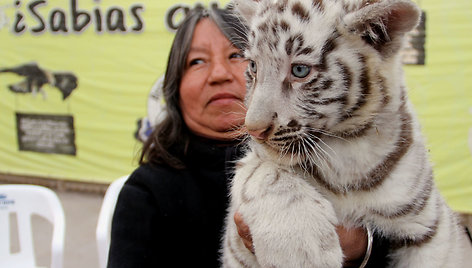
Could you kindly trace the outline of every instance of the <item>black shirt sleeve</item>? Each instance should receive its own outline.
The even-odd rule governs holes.
[[[148,190],[127,182],[123,187],[118,198],[112,222],[111,237],[111,241],[108,264],[108,268],[135,267],[143,268],[148,267],[158,267],[158,243],[159,245],[158,234],[162,228],[159,218],[160,211],[157,204]]]
[[[131,175],[122,189],[118,198],[112,222],[111,239],[108,268],[187,267],[219,267],[219,257],[220,237],[226,205],[225,191],[221,189],[224,185],[212,181],[209,174],[201,175],[197,170],[187,171],[178,171],[163,167],[141,166]],[[222,173],[216,173],[214,178],[220,178]]]

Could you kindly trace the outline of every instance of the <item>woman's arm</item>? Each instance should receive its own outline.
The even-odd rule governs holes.
[[[122,189],[118,198],[112,222],[111,235],[111,241],[108,262],[108,268],[138,267],[142,268],[151,267],[157,267],[158,265],[156,256],[158,252],[156,240],[156,232],[161,229],[158,227],[159,221],[157,220],[159,208],[157,208],[157,204],[153,199],[151,194],[144,189],[126,183]]]

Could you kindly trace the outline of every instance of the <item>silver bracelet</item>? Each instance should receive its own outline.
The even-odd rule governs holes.
[[[363,260],[359,267],[360,268],[364,268],[367,264],[369,260],[372,251],[373,241],[373,236],[371,231],[369,227],[367,227],[367,234],[368,242],[366,252]]]

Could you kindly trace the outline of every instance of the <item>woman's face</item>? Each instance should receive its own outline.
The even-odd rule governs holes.
[[[180,86],[180,104],[186,125],[197,135],[218,140],[227,140],[235,138],[238,132],[238,127],[243,125],[246,109],[243,103],[246,90],[244,72],[247,64],[242,57],[240,50],[233,46],[212,20],[205,18],[197,23],[194,33],[185,69]]]

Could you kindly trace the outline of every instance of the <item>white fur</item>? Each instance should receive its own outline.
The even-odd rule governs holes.
[[[251,1],[245,0],[234,0],[235,6],[256,36],[245,53],[247,57],[257,63],[257,72],[249,83],[247,102],[246,128],[250,129],[283,128],[293,119],[314,129],[325,129],[332,133],[348,132],[369,123],[373,125],[357,138],[343,138],[334,134],[326,135],[315,145],[306,145],[302,155],[276,150],[277,144],[269,139],[261,143],[251,142],[250,150],[238,165],[231,189],[231,200],[223,246],[223,267],[342,267],[342,254],[334,225],[370,228],[388,239],[407,240],[422,236],[437,225],[436,235],[426,242],[392,251],[392,262],[389,267],[466,267],[461,258],[465,236],[458,224],[457,219],[438,192],[431,177],[432,170],[419,125],[411,105],[406,98],[405,85],[398,51],[405,33],[415,27],[419,17],[419,9],[409,0],[347,0],[341,1],[323,0],[323,11],[310,11],[310,22],[293,19],[291,13],[273,14],[274,9],[261,15],[260,11],[278,2],[270,0]],[[307,99],[310,93],[300,88],[317,75],[316,69],[304,80],[291,78],[291,64],[312,64],[318,66],[324,42],[332,33],[334,29],[338,30],[337,49],[330,54],[326,64],[332,67],[323,74],[327,77],[339,77],[333,81],[335,89],[342,89],[339,62],[353,70],[359,70],[364,64],[359,58],[359,54],[365,55],[371,89],[364,105],[358,109],[354,109],[362,90],[360,74],[351,75],[353,85],[346,100],[346,107],[353,107],[353,117],[343,120],[341,107],[336,103],[329,105],[300,104],[300,99]],[[313,52],[309,55],[287,55],[282,45],[271,50],[257,44],[258,40],[270,44],[273,36],[260,34],[258,26],[279,17],[289,22],[292,30],[287,33],[279,33],[278,38],[285,41],[295,31],[303,32],[304,42],[311,45]],[[405,135],[411,139],[411,144],[380,184],[367,190],[354,189],[371,180],[371,171],[383,163],[385,157],[396,150]],[[250,228],[254,244],[254,255],[244,247],[231,218],[237,210]],[[377,29],[388,31],[388,39],[382,47],[371,46],[358,37],[366,34],[380,39]],[[427,194],[430,184],[432,188],[424,207],[420,207],[404,215],[395,215],[401,207],[407,209],[411,202]],[[301,117],[303,109],[313,109],[330,116],[317,118]],[[314,178],[305,162],[312,164],[327,182],[329,187]],[[319,99],[336,98],[340,92],[329,90],[319,92]],[[312,8],[312,0],[289,1],[289,5],[300,2],[308,11]],[[291,87],[289,94],[280,88],[288,79]],[[386,96],[389,101],[381,103]]]

